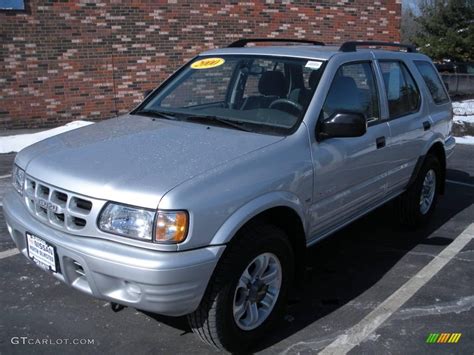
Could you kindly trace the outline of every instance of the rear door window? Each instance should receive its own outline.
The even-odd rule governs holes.
[[[437,73],[435,69],[432,64],[426,61],[415,61],[416,66],[423,78],[433,99],[436,104],[442,104],[448,102],[449,98]]]
[[[382,73],[386,91],[388,102],[390,118],[395,118],[411,114],[418,111],[421,103],[421,99],[419,90],[412,76],[409,72],[405,64],[399,61],[380,61],[380,66]]]

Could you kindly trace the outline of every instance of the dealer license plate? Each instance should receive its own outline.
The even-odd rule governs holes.
[[[55,247],[44,240],[36,236],[26,232],[28,256],[37,264],[44,269],[52,271],[57,273],[57,265],[56,258]]]

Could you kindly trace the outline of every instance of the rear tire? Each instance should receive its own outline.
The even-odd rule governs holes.
[[[404,225],[412,227],[418,227],[423,225],[429,220],[435,209],[440,189],[442,176],[441,165],[436,157],[430,154],[426,156],[425,160],[414,182],[397,200],[397,207],[400,218],[400,222]]]
[[[210,281],[205,294],[198,309],[188,316],[188,321],[193,331],[201,340],[217,349],[224,349],[230,352],[237,352],[246,351],[256,340],[261,339],[283,314],[286,304],[286,299],[288,288],[292,280],[294,261],[292,248],[285,233],[274,225],[256,223],[252,223],[243,227],[222,256]],[[259,321],[251,322],[256,314],[257,319],[262,315]],[[259,260],[269,260],[266,264]],[[239,307],[246,309],[242,313]]]

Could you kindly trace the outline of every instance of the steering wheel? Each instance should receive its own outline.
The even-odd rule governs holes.
[[[303,110],[303,106],[295,102],[285,98],[279,98],[281,99],[277,99],[270,104],[268,108],[280,109],[278,110],[284,111],[291,114],[296,113],[298,116]]]

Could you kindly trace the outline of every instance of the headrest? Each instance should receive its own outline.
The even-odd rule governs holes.
[[[359,96],[359,90],[353,78],[344,76],[337,76],[334,80],[329,93],[326,101],[326,105],[333,110],[343,110],[359,112],[363,111],[362,105]]]
[[[287,87],[286,80],[282,72],[278,71],[265,71],[262,75],[259,81],[258,88],[259,92],[263,95],[268,96],[277,96],[282,97],[286,95]]]
[[[320,70],[313,70],[310,75],[308,80],[308,84],[310,89],[313,90],[316,88],[319,83],[321,77],[322,71]]]

